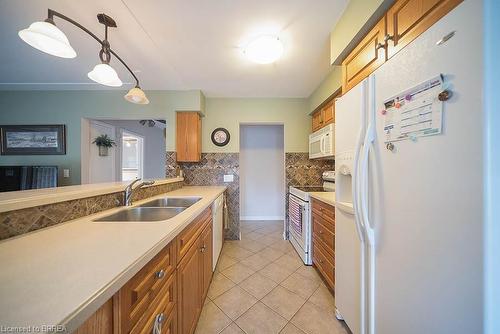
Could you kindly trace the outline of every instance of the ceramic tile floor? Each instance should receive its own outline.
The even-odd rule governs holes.
[[[282,333],[287,334],[297,333],[302,334],[345,334],[349,333],[343,322],[337,321],[334,315],[334,299],[314,269],[304,265],[289,242],[282,239],[283,221],[241,221],[242,240],[225,242],[196,331],[197,334],[233,333],[262,334]]]

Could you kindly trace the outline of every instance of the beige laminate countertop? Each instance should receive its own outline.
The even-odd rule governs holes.
[[[83,198],[124,191],[130,181],[112,182],[66,186],[61,187],[7,192],[0,193],[0,212],[4,212],[37,206],[49,204]],[[174,178],[156,179],[154,186],[176,182],[185,180],[179,177]]]
[[[313,198],[321,201],[325,203],[330,205],[335,206],[335,192],[331,191],[333,192],[308,192],[309,196]]]
[[[24,326],[65,325],[67,332],[72,332],[115,293],[197,216],[213,202],[227,187],[215,186],[213,187],[186,187],[168,193],[168,196],[201,196],[201,200],[172,219],[160,222],[124,223],[94,223],[93,219],[118,211],[123,208],[109,210],[0,242],[0,326]],[[138,204],[166,195],[162,194],[136,203]]]

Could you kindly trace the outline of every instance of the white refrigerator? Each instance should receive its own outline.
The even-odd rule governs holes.
[[[378,69],[368,78],[336,102],[336,136],[336,150],[347,153],[336,164],[346,166],[336,188],[342,202],[336,210],[335,258],[336,304],[339,317],[343,317],[354,334],[482,333],[482,248],[483,156],[482,73],[481,2],[466,0]],[[441,102],[436,96],[444,89],[452,93],[448,100]],[[354,210],[351,218],[344,209],[350,201]],[[441,76],[442,82],[433,86]]]

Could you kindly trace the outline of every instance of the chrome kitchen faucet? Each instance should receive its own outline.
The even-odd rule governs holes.
[[[139,189],[146,185],[152,185],[156,182],[154,180],[141,182],[137,187],[133,188],[134,185],[142,179],[138,178],[133,181],[125,188],[124,193],[124,205],[127,206],[131,206],[132,204],[132,196],[135,190]]]

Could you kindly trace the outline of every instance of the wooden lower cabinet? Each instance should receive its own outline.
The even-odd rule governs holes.
[[[213,246],[213,233],[211,209],[207,208],[174,239],[151,260],[110,299],[103,305],[74,332],[80,334],[119,334],[123,333],[140,334],[152,333],[155,326],[160,329],[162,334],[189,334],[194,333],[208,290],[212,278]]]
[[[329,287],[333,290],[335,285],[334,277],[335,267],[335,211],[333,206],[327,204],[317,200],[312,200],[312,220],[313,264]]]
[[[207,295],[210,284],[212,277],[213,271],[213,233],[212,222],[210,222],[205,228],[200,238],[201,249],[203,249],[201,261],[202,281],[202,305]]]
[[[193,333],[196,327],[197,321],[201,312],[202,304],[202,273],[200,269],[200,265],[202,254],[199,247],[195,246],[191,247],[179,264],[178,271],[178,311],[179,309],[178,319],[179,333]]]
[[[113,316],[113,303],[112,299],[110,299],[103,305],[91,316],[73,333],[75,334],[113,334],[114,327]]]

